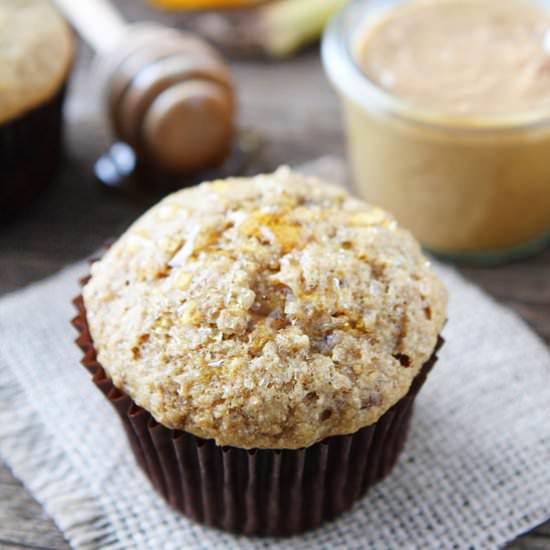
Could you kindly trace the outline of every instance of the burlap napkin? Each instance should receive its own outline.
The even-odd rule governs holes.
[[[418,398],[413,426],[404,454],[391,476],[376,487],[349,513],[320,529],[300,537],[276,541],[236,537],[199,526],[175,513],[154,493],[133,460],[117,417],[79,364],[80,354],[72,342],[75,334],[69,322],[74,313],[70,299],[78,293],[77,278],[88,270],[83,262],[47,280],[0,300],[0,455],[47,510],[74,548],[142,549],[289,548],[371,549],[416,548],[425,549],[496,548],[550,517],[550,352],[521,320],[447,268],[436,266],[450,293],[449,322],[444,333],[447,342],[435,368]]]

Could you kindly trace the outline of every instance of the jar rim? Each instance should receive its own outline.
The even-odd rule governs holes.
[[[421,125],[452,131],[480,133],[498,130],[526,130],[550,128],[550,108],[541,108],[518,112],[491,114],[472,114],[460,115],[424,106],[393,94],[380,86],[367,76],[360,68],[354,57],[353,48],[358,33],[364,30],[367,24],[398,5],[411,0],[352,0],[333,18],[324,31],[321,47],[321,58],[328,77],[337,90],[364,108],[378,113]],[[533,3],[550,11],[550,0],[526,0]]]

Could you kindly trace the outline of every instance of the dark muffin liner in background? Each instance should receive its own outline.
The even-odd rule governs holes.
[[[414,400],[436,360],[436,354],[444,340],[440,339],[432,356],[414,380],[408,393],[375,423],[351,435],[330,437],[305,449],[293,450],[247,450],[231,447],[219,447],[211,440],[205,440],[182,431],[169,429],[156,422],[152,416],[114,386],[97,360],[88,326],[82,296],[73,301],[79,312],[72,322],[79,332],[76,342],[85,354],[82,363],[93,375],[93,381],[118,412],[139,465],[157,490],[171,506],[196,521],[231,532],[250,535],[277,536],[293,535],[317,527],[348,509],[376,483],[390,472],[404,446],[412,414]]]
[[[66,87],[62,87],[58,93],[49,101],[10,121],[0,124],[0,220],[10,217],[27,205],[51,182],[59,167],[61,157],[62,127],[62,111]]]

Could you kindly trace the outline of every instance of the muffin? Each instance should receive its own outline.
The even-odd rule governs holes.
[[[0,216],[5,218],[24,205],[50,182],[58,167],[60,155],[62,107],[65,85],[73,57],[73,38],[70,30],[64,20],[47,0],[3,0],[0,4]]]
[[[96,262],[77,302],[79,313],[74,322],[81,333],[77,341],[86,354],[83,361],[120,415],[139,463],[167,502],[192,518],[230,531],[264,535],[288,535],[312,528],[350,507],[369,487],[389,473],[403,447],[415,397],[434,362],[446,313],[446,292],[411,235],[399,227],[389,214],[348,195],[343,189],[282,169],[270,175],[216,181],[172,194],[146,213]]]

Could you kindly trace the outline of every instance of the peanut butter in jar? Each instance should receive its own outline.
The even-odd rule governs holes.
[[[352,2],[327,31],[322,49],[326,69],[343,98],[350,154],[357,192],[371,202],[387,208],[431,250],[454,258],[490,262],[501,261],[526,254],[546,245],[550,232],[550,13],[546,2],[519,0],[431,0]]]

